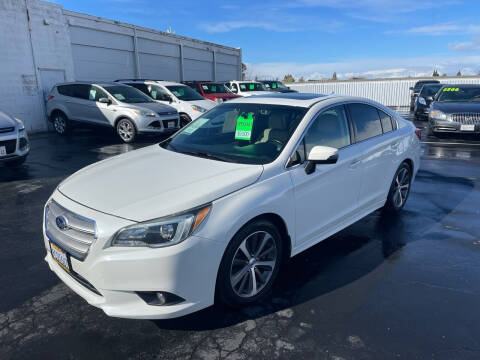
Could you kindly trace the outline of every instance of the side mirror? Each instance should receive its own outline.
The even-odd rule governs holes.
[[[233,93],[237,93],[239,91],[234,87],[232,87],[231,90]]]
[[[305,168],[306,174],[312,174],[315,170],[316,164],[333,164],[337,162],[338,158],[338,149],[332,147],[324,146],[314,146],[308,155],[307,162]]]
[[[101,103],[107,104],[107,105],[111,104],[111,100],[108,98],[102,97],[104,98],[99,98],[98,102]]]
[[[432,96],[428,96],[426,99],[426,100],[431,101],[435,100],[434,99]]]

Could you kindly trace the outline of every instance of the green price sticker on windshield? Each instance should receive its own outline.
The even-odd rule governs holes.
[[[253,118],[253,114],[254,113],[251,112],[247,113],[245,118],[245,114],[240,115],[237,119],[236,124],[235,139],[238,140],[250,140],[251,138],[254,119]]]
[[[254,90],[255,86],[254,84],[249,84],[249,88],[250,90]]]
[[[459,90],[459,88],[444,88],[443,91],[446,92],[458,92]]]

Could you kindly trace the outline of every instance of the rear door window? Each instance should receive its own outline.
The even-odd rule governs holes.
[[[75,84],[77,85],[73,85],[73,95],[70,96],[85,100],[89,100],[90,98],[90,90],[91,86],[86,84]]]
[[[352,103],[347,105],[350,116],[353,123],[354,128],[355,132],[355,139],[357,142],[365,140],[374,137],[383,133],[380,118],[376,108],[369,105],[357,103]]]
[[[393,126],[393,120],[389,115],[384,112],[380,110],[378,110],[379,115],[380,117],[383,130],[384,133],[391,131],[394,129]]]

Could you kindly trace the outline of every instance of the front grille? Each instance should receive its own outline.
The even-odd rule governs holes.
[[[2,133],[13,132],[15,128],[13,127],[3,127],[5,128],[0,128],[0,133]]]
[[[16,144],[17,140],[15,139],[11,139],[13,140],[0,141],[0,147],[3,146],[5,146],[7,155],[8,154],[11,154],[15,152],[16,148]]]
[[[456,114],[452,114],[452,121],[455,122],[462,124],[469,125],[480,124],[480,113],[460,113]]]
[[[176,111],[173,111],[169,112],[162,112],[158,113],[160,117],[161,116],[176,115],[177,113]]]
[[[96,226],[95,221],[86,218],[69,211],[52,200],[46,207],[45,212],[45,227],[48,238],[53,242],[57,244],[75,258],[82,261],[86,258],[90,247],[96,238]],[[66,226],[62,231],[57,224],[57,218],[62,217],[66,220]]]

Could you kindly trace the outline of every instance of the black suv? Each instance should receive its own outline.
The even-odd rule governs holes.
[[[438,91],[442,86],[442,84],[438,84],[434,83],[435,84],[427,84],[423,85],[416,99],[414,107],[414,112],[415,118],[419,120],[422,119],[428,119],[430,104],[433,102],[434,98]]]
[[[439,81],[437,80],[420,80],[415,83],[414,87],[411,87],[410,90],[412,90],[411,96],[410,107],[410,111],[414,111],[415,102],[422,87],[426,84],[439,83]]]
[[[292,89],[283,84],[281,81],[273,80],[261,80],[258,82],[260,82],[270,91],[282,93],[295,93],[299,91],[297,91]]]

